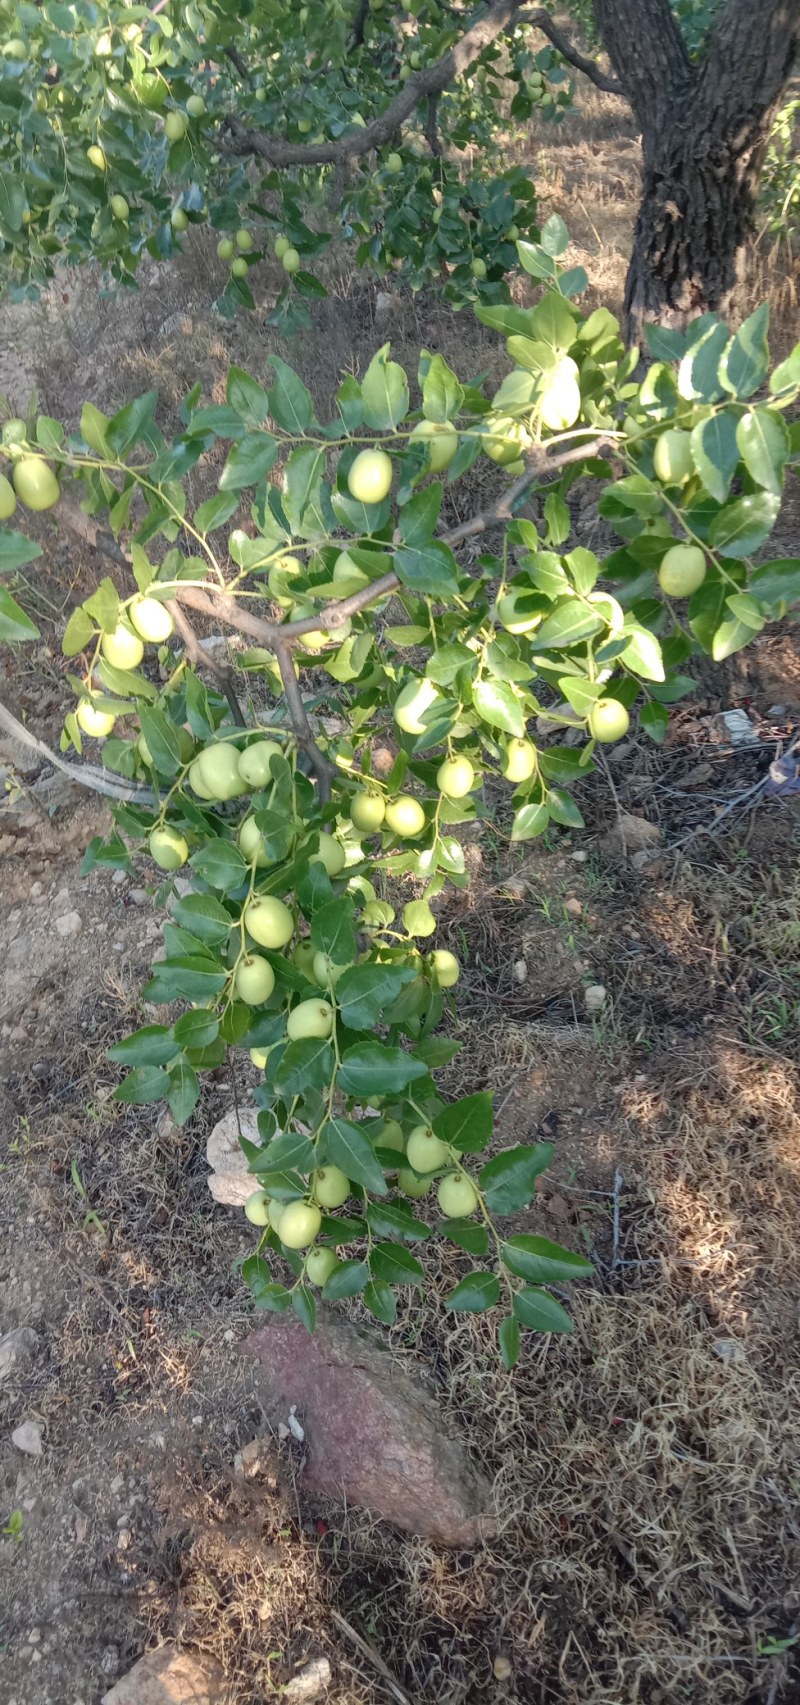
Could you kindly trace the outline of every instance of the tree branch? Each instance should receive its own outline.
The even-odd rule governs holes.
[[[349,44],[351,51],[363,45],[364,41],[366,25],[370,10],[370,0],[359,0]]]
[[[277,168],[332,163],[344,158],[359,156],[385,144],[400,130],[420,102],[439,93],[452,82],[498,37],[517,21],[522,0],[495,0],[495,4],[466,32],[440,60],[413,74],[383,112],[370,123],[352,134],[318,144],[295,144],[246,127],[232,114],[222,121],[233,139],[233,151],[247,155],[255,154]]]
[[[753,146],[769,131],[773,109],[790,77],[800,45],[800,7],[797,0],[730,0],[716,13],[699,73],[698,99],[708,111],[710,126],[724,133],[739,121],[745,133],[752,131]]]
[[[14,741],[31,750],[48,763],[66,775],[72,782],[119,802],[131,801],[152,806],[158,802],[151,789],[114,773],[79,761],[71,762],[53,751],[0,704],[0,726]]]
[[[201,643],[191,623],[175,597],[164,602],[183,641],[186,655],[195,666],[207,669],[213,674],[226,698],[235,724],[244,728],[247,724],[233,685],[232,673],[227,664],[220,663]]]
[[[289,646],[278,641],[274,646],[291,723],[299,744],[306,753],[316,774],[320,801],[325,804],[330,798],[332,780],[335,775],[335,769],[325,757],[315,741],[301,693]]]
[[[437,121],[439,97],[438,93],[433,93],[428,96],[424,131],[425,137],[433,157],[441,157],[443,151],[438,132],[438,126]]]
[[[518,23],[527,23],[544,34],[565,60],[584,75],[601,90],[622,96],[624,91],[621,83],[603,72],[595,60],[583,54],[561,28],[557,25],[549,12],[540,9],[531,12],[525,11],[520,14]]]

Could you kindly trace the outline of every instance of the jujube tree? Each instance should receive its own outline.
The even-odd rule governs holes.
[[[25,508],[53,513],[113,556],[118,569],[73,611],[62,640],[76,707],[65,719],[63,751],[99,741],[105,788],[115,799],[115,831],[90,847],[86,863],[126,866],[137,843],[165,875],[170,917],[144,998],[171,1010],[110,1050],[127,1072],[115,1093],[121,1103],[167,1102],[178,1123],[193,1114],[202,1078],[231,1048],[247,1050],[257,1071],[258,1143],[244,1143],[254,1182],[245,1212],[262,1237],[243,1270],[259,1304],[314,1322],[317,1297],[359,1296],[380,1321],[395,1318],[395,1287],[423,1283],[422,1248],[433,1234],[453,1240],[473,1262],[445,1305],[452,1310],[497,1310],[499,1346],[507,1366],[517,1360],[521,1327],[565,1332],[571,1321],[552,1288],[591,1270],[583,1256],[498,1223],[530,1202],[552,1149],[538,1142],[480,1158],[492,1138],[492,1097],[483,1090],[447,1103],[435,1080],[458,1046],[441,1029],[458,988],[458,959],[435,941],[439,896],[468,882],[461,831],[493,814],[514,843],[583,826],[577,793],[599,746],[620,739],[634,722],[655,742],[666,737],[670,708],[695,686],[684,666],[698,650],[723,661],[800,597],[798,561],[753,562],[778,518],[785,475],[800,446],[786,415],[800,394],[800,347],[770,373],[764,308],[735,332],[709,314],[683,330],[652,330],[646,371],[606,308],[583,317],[574,299],[585,280],[559,264],[569,237],[556,216],[537,243],[518,241],[519,262],[541,291],[535,305],[483,304],[479,316],[505,338],[511,366],[492,397],[424,349],[412,382],[384,345],[361,377],[342,381],[333,420],[318,419],[313,398],[291,366],[272,354],[269,380],[231,368],[225,404],[205,405],[198,385],[183,402],[178,435],[163,437],[152,391],[107,418],[88,402],[74,434],[47,415],[6,422],[2,435],[0,565],[9,573],[36,560],[40,548],[15,527]],[[621,541],[604,559],[571,542],[570,486],[587,473],[603,483],[599,508]],[[446,487],[460,487],[482,454],[499,468],[496,500],[452,527],[440,521]],[[0,637],[19,644],[37,638],[23,601],[0,589]],[[199,644],[197,618],[245,638],[232,668]],[[310,668],[326,673],[338,719],[314,722],[303,683]],[[243,712],[244,687],[272,703],[265,726]],[[533,738],[531,720],[543,714],[557,737]],[[461,550],[473,538],[484,545],[476,561]],[[441,1219],[411,1204],[432,1197]]]

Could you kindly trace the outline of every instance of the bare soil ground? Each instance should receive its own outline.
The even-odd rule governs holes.
[[[251,1245],[236,1211],[214,1206],[206,1188],[205,1135],[232,1098],[231,1067],[210,1080],[201,1109],[183,1132],[153,1109],[124,1109],[109,1100],[118,1075],[104,1049],[142,1019],[139,995],[163,915],[132,881],[79,873],[80,855],[106,810],[21,769],[21,793],[0,809],[3,1117],[0,1129],[0,1327],[33,1326],[39,1350],[0,1397],[0,1697],[5,1705],[92,1705],[149,1643],[171,1636],[221,1659],[237,1705],[272,1701],[307,1657],[329,1656],[335,1705],[373,1705],[397,1696],[336,1618],[358,1631],[414,1705],[629,1705],[768,1705],[800,1699],[800,1512],[796,1444],[800,1375],[798,1303],[800,922],[796,800],[739,804],[709,836],[724,805],[745,794],[800,714],[800,658],[790,639],[769,631],[752,651],[706,680],[662,753],[639,740],[586,790],[589,835],[510,852],[501,826],[471,849],[472,886],[443,910],[440,936],[467,962],[459,1018],[463,1051],[444,1079],[451,1093],[495,1089],[500,1144],[541,1134],[556,1141],[556,1164],[525,1224],[594,1256],[597,1279],[574,1290],[574,1338],[530,1340],[513,1376],[499,1370],[485,1318],[444,1318],[438,1304],[466,1259],[443,1248],[425,1309],[408,1297],[391,1336],[395,1354],[431,1375],[446,1422],[464,1435],[494,1483],[501,1536],[476,1555],[445,1552],[303,1495],[302,1461],[277,1444],[275,1482],[245,1482],[233,1472],[236,1449],[269,1426],[239,1344],[254,1316],[235,1265]],[[48,314],[29,314],[4,358],[0,388],[20,408],[34,375],[42,407],[74,419],[85,396],[103,408],[155,383],[167,416],[197,376],[214,398],[231,360],[260,373],[272,349],[298,364],[324,407],[344,369],[358,370],[387,336],[410,366],[421,342],[480,370],[500,364],[497,341],[465,315],[402,297],[378,320],[375,288],[335,267],[311,338],[286,347],[255,316],[222,327],[210,317],[217,259],[194,238],[180,267],[153,271],[136,297],[106,298],[86,276],[68,279]],[[599,299],[618,300],[635,190],[636,144],[615,104],[589,101],[589,118],[552,143],[535,137],[546,197],[567,215]],[[43,523],[46,554],[32,581],[48,638],[35,655],[6,664],[2,697],[52,742],[67,700],[56,629],[75,589],[105,570]],[[657,824],[668,848],[656,866],[637,872],[607,846],[619,809]],[[765,742],[750,754],[721,741],[715,713],[745,704]],[[9,1434],[25,1418],[43,1428],[43,1457],[21,1457]],[[609,993],[597,1019],[587,1018],[582,990],[600,981]],[[781,548],[798,548],[790,510]],[[58,932],[72,911],[80,932]]]

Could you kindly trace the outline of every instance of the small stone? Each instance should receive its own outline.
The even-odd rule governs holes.
[[[31,886],[29,892],[30,898],[39,899],[43,892],[43,884],[39,881],[35,881]]]
[[[111,1481],[109,1489],[112,1495],[116,1495],[123,1489],[125,1482],[124,1475],[119,1474]]]
[[[0,1339],[0,1382],[31,1360],[38,1346],[38,1336],[31,1327],[19,1327],[5,1334]]]
[[[328,1690],[331,1680],[331,1666],[327,1657],[321,1657],[309,1663],[290,1680],[282,1692],[285,1700],[298,1702],[316,1700],[323,1691]]]
[[[75,1515],[74,1530],[76,1543],[80,1544],[84,1543],[88,1535],[89,1529],[89,1522],[88,1518],[84,1513],[79,1511]]]
[[[142,906],[146,904],[149,897],[146,889],[138,887],[130,889],[128,897],[131,903],[137,906]]]
[[[81,917],[77,911],[71,909],[55,919],[55,927],[57,934],[63,938],[69,937],[79,934],[83,927]]]
[[[587,1013],[592,1014],[600,1011],[606,1002],[607,992],[603,984],[593,984],[586,987],[584,991],[584,1005]]]
[[[578,864],[584,864],[588,861],[589,855],[587,851],[579,848],[574,850],[570,855],[572,861]]]
[[[117,1648],[112,1645],[108,1645],[103,1651],[100,1662],[102,1673],[109,1676],[115,1674],[119,1667],[119,1653]]]
[[[512,1666],[508,1658],[502,1655],[498,1655],[494,1660],[493,1665],[493,1672],[495,1679],[502,1681],[509,1679],[512,1673]]]
[[[11,1435],[12,1443],[24,1454],[37,1457],[42,1455],[43,1451],[41,1427],[32,1421],[26,1421],[16,1428]]]
[[[27,1638],[30,1644],[34,1645],[41,1641],[41,1630],[36,1627],[29,1631]]]
[[[571,916],[577,918],[583,916],[583,906],[581,901],[574,896],[570,896],[565,903],[565,911]]]
[[[128,1527],[123,1527],[118,1531],[117,1550],[124,1551],[129,1548],[133,1537],[132,1532]]]
[[[520,959],[514,962],[513,973],[515,981],[520,984],[524,983],[528,977],[528,967],[525,959]]]
[[[124,885],[128,878],[127,872],[123,869],[118,869],[113,872],[112,879],[112,884],[118,887]]]
[[[41,1651],[34,1647],[30,1654],[32,1663],[36,1664],[43,1661],[43,1656]]]
[[[182,1650],[171,1643],[145,1655],[103,1696],[102,1705],[222,1705],[227,1697],[222,1669],[212,1658]]]

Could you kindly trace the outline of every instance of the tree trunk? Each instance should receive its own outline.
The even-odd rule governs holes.
[[[611,61],[642,128],[643,188],[626,287],[625,306],[630,338],[639,342],[646,320],[680,327],[704,311],[727,312],[741,272],[744,249],[751,234],[761,166],[772,119],[791,70],[800,40],[800,0],[731,0],[719,10],[702,61],[691,64],[667,0],[596,0],[598,20]]]

